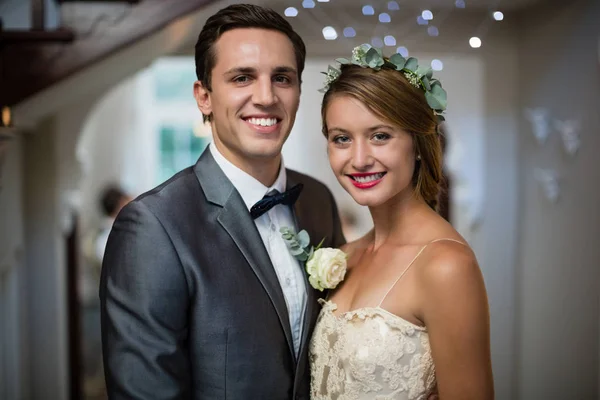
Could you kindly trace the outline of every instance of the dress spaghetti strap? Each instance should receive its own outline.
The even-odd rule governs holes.
[[[398,282],[410,268],[414,263],[417,259],[430,244],[441,241],[452,241],[466,246],[466,244],[458,240],[453,239],[449,238],[441,238],[433,240],[426,244],[421,248],[417,254],[403,271],[400,275],[393,283],[387,291],[379,303],[377,307],[380,308],[390,292],[391,292]]]

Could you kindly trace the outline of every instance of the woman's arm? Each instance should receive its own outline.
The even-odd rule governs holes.
[[[423,266],[422,273],[423,300],[422,316],[428,331],[438,386],[439,397],[443,400],[494,400],[494,395],[490,348],[489,307],[483,278],[475,257],[468,247],[453,242],[441,243],[436,243],[436,251]]]

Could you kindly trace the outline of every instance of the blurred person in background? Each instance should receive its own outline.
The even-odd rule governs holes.
[[[103,187],[99,195],[98,204],[102,217],[97,227],[87,234],[83,239],[84,268],[80,272],[79,278],[80,286],[81,314],[81,337],[83,361],[83,392],[86,400],[102,400],[107,398],[102,359],[100,323],[100,307],[98,293],[102,262],[108,237],[113,224],[121,209],[132,200],[131,196],[117,184],[110,184]]]

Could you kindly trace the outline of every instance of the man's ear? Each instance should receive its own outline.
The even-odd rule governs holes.
[[[210,93],[208,89],[203,85],[201,81],[194,81],[194,97],[197,103],[199,109],[203,115],[210,116],[212,113],[212,106],[211,102]]]

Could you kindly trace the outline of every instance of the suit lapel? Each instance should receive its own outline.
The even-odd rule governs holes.
[[[216,220],[230,236],[252,269],[268,295],[278,315],[289,346],[290,352],[294,354],[291,330],[289,320],[289,316],[284,296],[272,263],[255,224],[250,215],[244,202],[240,195],[219,167],[207,148],[200,158],[195,167],[195,172],[207,198],[207,200],[223,207]]]
[[[308,345],[308,340],[310,340],[310,335],[315,322],[314,314],[317,307],[318,292],[310,285],[304,264],[299,262],[300,266],[304,273],[305,284],[307,289],[307,300],[305,308],[299,355],[302,356],[305,352],[303,351],[304,347]],[[296,226],[297,231],[306,230],[309,234],[312,246],[316,246],[321,239],[316,237],[317,232],[308,223],[307,213],[311,211],[306,208],[307,203],[306,201],[308,194],[303,192],[293,207]],[[297,184],[288,174],[287,189]],[[304,362],[301,356],[298,362],[299,365]]]

